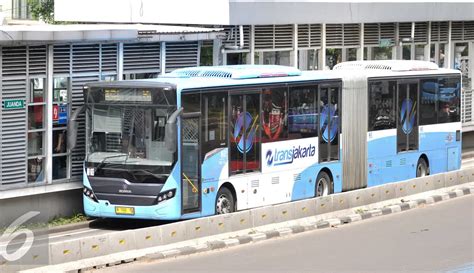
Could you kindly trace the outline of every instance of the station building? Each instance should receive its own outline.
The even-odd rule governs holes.
[[[88,22],[88,24],[64,25],[14,25],[0,26],[0,96],[2,103],[0,114],[0,227],[9,224],[24,211],[39,210],[42,214],[35,220],[44,221],[56,216],[82,212],[82,162],[84,158],[84,135],[79,134],[77,147],[72,151],[66,148],[67,125],[72,112],[83,103],[82,86],[87,82],[152,78],[178,68],[204,65],[256,64],[276,64],[294,66],[304,70],[330,69],[340,61],[398,59],[433,61],[442,67],[459,69],[464,74],[463,125],[466,132],[474,129],[472,118],[472,86],[474,54],[474,3],[326,3],[315,1],[288,2],[272,1],[244,1],[232,0],[222,7],[229,16],[212,24],[205,20],[199,25],[183,26],[178,15],[174,25],[149,25],[160,23],[159,19],[133,19],[125,22],[119,17],[102,19],[100,9],[90,10],[87,18],[80,20],[80,12],[62,15],[66,20]],[[145,1],[144,9],[154,8],[158,1]],[[97,24],[104,20],[113,20],[120,24]],[[76,3],[84,5],[83,0]]]

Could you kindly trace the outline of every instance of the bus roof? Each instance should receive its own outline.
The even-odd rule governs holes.
[[[358,61],[341,63],[335,66],[334,70],[320,71],[301,71],[293,67],[272,65],[245,65],[223,66],[207,66],[178,69],[172,72],[153,79],[92,83],[87,85],[87,87],[110,87],[163,88],[173,86],[179,91],[183,90],[207,88],[215,88],[245,85],[266,84],[277,84],[283,82],[297,82],[327,80],[335,80],[344,78],[365,77],[369,78],[374,77],[396,77],[414,75],[431,75],[461,73],[457,70],[439,68],[436,64],[430,62],[418,61],[387,60],[385,61]]]

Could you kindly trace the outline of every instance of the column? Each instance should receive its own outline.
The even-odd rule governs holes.
[[[53,131],[52,133],[53,125],[53,80],[54,50],[53,52],[54,46],[52,45],[47,45],[47,59],[46,92],[46,103],[44,111],[45,111],[45,139],[46,137],[45,146],[45,169],[44,176],[46,184],[51,184],[53,180],[53,168],[52,164],[53,144]]]

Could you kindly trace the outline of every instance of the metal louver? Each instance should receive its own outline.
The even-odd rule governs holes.
[[[71,178],[77,178],[82,176],[82,166],[85,156],[85,118],[84,113],[78,117],[79,125],[77,139],[77,143],[75,149],[71,153]],[[77,77],[77,76],[72,78],[72,111],[74,111],[79,107],[84,104],[83,93],[83,86],[87,83],[100,81],[98,76],[91,76]]]
[[[35,74],[46,74],[47,55],[46,46],[30,46],[28,49],[28,71],[30,75]]]
[[[395,23],[370,23],[368,24],[364,24],[364,44],[367,45],[379,45],[380,40],[383,39],[391,39],[394,43],[396,39],[395,34]]]
[[[118,53],[118,45],[116,44],[101,44],[101,71],[104,72],[116,72],[117,70],[117,65],[118,59],[117,61]]]
[[[399,39],[411,39],[412,23],[410,22],[407,22],[403,23],[399,23]]]
[[[100,55],[99,50],[99,44],[81,44],[79,45],[73,45],[72,50],[73,63],[72,67],[73,73],[97,73],[99,70],[99,59]]]
[[[293,25],[255,25],[255,49],[270,49],[293,48]]]
[[[125,73],[133,73],[160,72],[160,43],[129,43],[123,45],[123,68]]]
[[[26,109],[2,109],[1,150],[1,185],[26,183],[27,180],[26,175],[27,166],[26,165],[26,152],[22,152],[26,150]],[[11,99],[15,99],[26,100],[26,83],[25,79],[7,79],[2,76],[2,100]],[[3,71],[12,71],[12,67],[8,67],[8,64],[3,63],[2,68]],[[17,70],[18,63],[13,65]],[[24,68],[26,72],[26,62]]]
[[[360,42],[360,24],[344,24],[343,27],[343,45],[346,46],[359,46]]]
[[[235,46],[235,45],[239,46],[240,44],[240,33],[239,26],[225,26],[224,28],[224,32],[226,36],[225,40],[223,41],[223,45],[226,46]],[[244,44],[242,49],[249,49],[250,41],[250,26],[248,25],[244,25],[243,28]]]
[[[166,71],[167,73],[179,68],[198,66],[199,65],[199,61],[198,42],[181,42],[173,43],[169,42],[171,43],[166,43]]]
[[[449,23],[447,22],[431,22],[431,41],[434,42],[447,42],[448,40],[448,35]]]
[[[321,25],[317,24],[301,24],[303,25],[298,25],[298,47],[303,49],[305,48],[320,47],[321,45]]]
[[[53,49],[53,70],[54,74],[69,74],[70,72],[71,56],[71,46],[69,45],[55,45]]]
[[[3,47],[2,50],[2,77],[13,76],[26,76],[27,70],[27,51],[26,47]]]
[[[456,22],[452,22],[452,26],[451,39],[454,41],[459,41],[474,40],[474,21],[460,21]]]
[[[343,45],[343,25],[341,24],[327,24],[326,27],[326,46],[330,47],[339,46]]]

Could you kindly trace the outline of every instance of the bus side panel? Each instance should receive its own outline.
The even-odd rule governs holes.
[[[333,179],[334,185],[334,192],[336,193],[342,191],[342,165],[340,161],[336,161],[338,162],[334,162],[323,164],[316,164],[308,168],[304,169],[294,181],[291,197],[291,201],[314,197],[315,191],[315,187],[316,179],[320,171],[324,168],[328,168]]]
[[[379,185],[389,181],[395,181],[400,179],[399,167],[396,160],[397,156],[396,149],[396,129],[389,129],[387,130],[373,131],[369,132],[367,137],[368,141],[368,186]]]
[[[217,149],[207,154],[202,164],[202,190],[201,188],[202,196],[202,216],[212,215],[215,214],[215,204],[217,193],[220,186],[219,181],[225,181],[228,177],[228,148],[220,148],[222,149]]]

